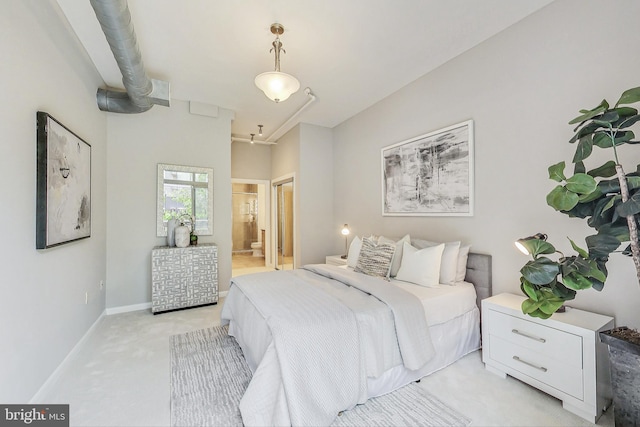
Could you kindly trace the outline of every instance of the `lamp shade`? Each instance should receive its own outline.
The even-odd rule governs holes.
[[[350,234],[350,230],[348,226],[348,224],[344,224],[343,228],[341,230],[341,234],[347,236]]]
[[[255,82],[256,86],[263,91],[268,98],[277,103],[288,99],[291,95],[299,90],[300,84],[296,78],[288,74],[276,71],[262,73],[255,77]]]

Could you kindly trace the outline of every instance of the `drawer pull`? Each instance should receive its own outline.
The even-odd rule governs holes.
[[[547,372],[547,368],[538,366],[530,362],[528,362],[519,358],[518,356],[513,356],[513,360],[517,361],[524,364],[534,368],[543,372]]]
[[[543,343],[547,342],[546,341],[546,339],[538,337],[521,332],[520,331],[516,329],[512,329],[512,333],[517,334],[524,337]]]

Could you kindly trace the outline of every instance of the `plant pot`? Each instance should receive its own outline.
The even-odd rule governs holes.
[[[640,345],[616,335],[616,331],[630,331],[625,327],[620,327],[612,330],[600,332],[601,341],[608,345],[613,399],[615,426],[640,426]]]

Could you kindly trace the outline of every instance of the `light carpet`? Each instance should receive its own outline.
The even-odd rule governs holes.
[[[171,425],[176,427],[181,426],[243,426],[238,406],[241,398],[251,378],[251,373],[245,361],[240,348],[234,338],[227,335],[227,328],[219,326],[171,336]],[[458,413],[415,384],[411,384],[392,393],[371,399],[336,418],[333,426],[468,426],[472,421]]]

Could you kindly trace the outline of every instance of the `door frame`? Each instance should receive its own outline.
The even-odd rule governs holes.
[[[265,193],[265,242],[263,242],[263,249],[265,256],[265,265],[268,267],[274,267],[273,263],[271,263],[271,254],[270,252],[271,248],[270,243],[272,222],[271,217],[272,212],[271,205],[271,181],[267,180],[252,179],[232,178],[231,180],[232,184],[238,183],[241,184],[253,184],[264,185]],[[233,217],[232,219],[232,225],[233,223]]]
[[[271,221],[271,231],[272,235],[271,242],[271,257],[270,261],[273,267],[277,268],[277,237],[275,234],[278,229],[277,224],[277,193],[274,188],[279,185],[291,182],[292,186],[293,208],[293,234],[292,238],[293,244],[293,269],[297,267],[297,217],[298,216],[296,198],[297,200],[296,192],[295,173],[289,173],[271,180],[271,193],[272,201],[271,205],[272,209]]]

